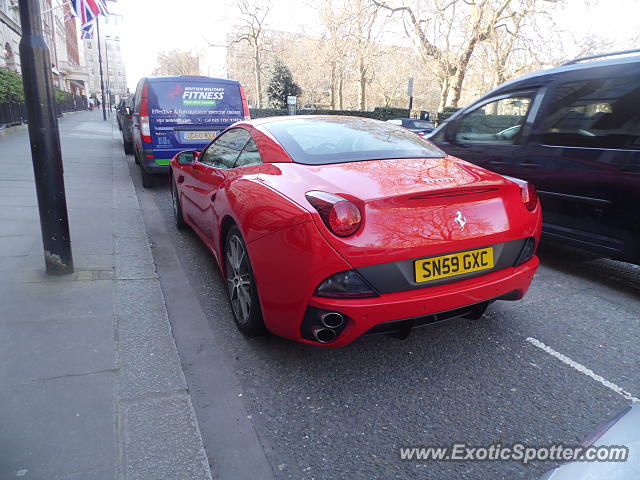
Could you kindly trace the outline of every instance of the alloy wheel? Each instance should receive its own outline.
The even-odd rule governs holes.
[[[239,323],[246,324],[249,320],[251,312],[251,275],[247,255],[242,241],[238,236],[232,235],[227,243],[226,254],[226,274],[228,291],[235,317]]]

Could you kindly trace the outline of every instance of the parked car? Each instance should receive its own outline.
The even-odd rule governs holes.
[[[116,111],[116,117],[118,125],[119,130],[122,130],[122,122],[121,118],[124,110],[127,97],[123,97],[118,103],[115,109]]]
[[[124,102],[123,106],[119,108],[118,114],[120,119],[124,152],[131,155],[134,151],[133,144],[133,112],[134,96],[129,96],[121,100]]]
[[[428,138],[448,153],[500,173],[524,179],[534,184],[540,196],[544,212],[543,232],[546,236],[614,258],[640,264],[640,166],[640,55],[601,60],[577,59],[559,67],[534,73],[502,85],[455,114],[436,129]]]
[[[168,172],[170,159],[184,149],[200,149],[209,143],[221,131],[237,121],[249,118],[249,109],[241,86],[237,81],[199,76],[174,76],[172,77],[146,77],[141,79],[136,87],[133,117],[133,130],[134,154],[140,167],[143,186],[148,187],[154,184],[154,175]]]
[[[410,118],[396,118],[387,120],[387,122],[404,127],[421,136],[425,136],[427,134],[432,132],[435,128],[435,123],[425,120]]]
[[[258,334],[267,331],[294,340],[315,345],[344,346],[362,335],[384,333],[404,337],[415,327],[457,317],[479,318],[493,300],[518,300],[525,294],[539,263],[535,253],[541,229],[541,212],[534,189],[526,181],[511,180],[446,155],[426,141],[403,128],[373,119],[335,116],[271,117],[240,122],[223,132],[201,152],[185,151],[172,158],[170,180],[176,226],[190,226],[210,249],[224,275],[236,324],[243,333]]]
[[[618,480],[635,480],[640,478],[640,403],[634,403],[597,428],[593,434],[583,441],[581,445],[584,449],[582,454],[587,458],[596,454],[599,447],[604,448],[611,447],[620,450],[626,448],[628,454],[623,462],[619,460],[599,461],[586,461],[578,459],[564,464],[548,472],[539,480],[590,480],[595,479]],[[586,454],[589,447],[594,451],[590,454]]]

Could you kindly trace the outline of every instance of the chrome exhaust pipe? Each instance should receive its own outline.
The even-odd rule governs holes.
[[[311,331],[314,337],[318,342],[323,343],[327,343],[331,342],[335,339],[337,335],[335,331],[329,328],[314,327]]]
[[[342,326],[344,322],[344,317],[339,313],[333,312],[323,314],[320,318],[322,324],[326,327],[330,329],[338,328]]]

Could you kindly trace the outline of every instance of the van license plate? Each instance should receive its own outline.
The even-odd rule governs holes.
[[[414,262],[415,270],[415,282],[422,282],[489,269],[494,268],[493,247],[485,248],[435,257],[417,260]]]
[[[190,131],[186,132],[185,136],[187,140],[212,140],[217,136],[218,132],[216,131]]]

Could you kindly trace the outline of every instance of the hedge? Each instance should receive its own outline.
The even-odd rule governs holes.
[[[8,70],[4,68],[0,68],[0,103],[18,103],[24,101],[22,78],[19,74]]]
[[[442,123],[445,120],[451,116],[455,113],[460,110],[460,108],[452,107],[444,107],[443,111],[437,113],[437,120],[438,124]]]
[[[301,109],[297,110],[297,115],[335,115],[354,116],[372,118],[380,120],[387,120],[393,118],[404,118],[409,116],[409,110],[407,109],[384,107],[377,107],[372,111],[348,110],[314,109]],[[284,109],[255,109],[250,109],[251,118],[257,118],[273,116],[283,116],[288,115],[288,110]]]

